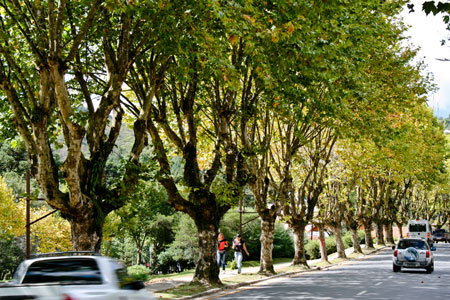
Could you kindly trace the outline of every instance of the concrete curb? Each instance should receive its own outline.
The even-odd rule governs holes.
[[[178,298],[174,298],[174,300],[184,300],[193,299],[201,297],[206,296],[227,290],[236,289],[243,286],[248,286],[268,280],[281,277],[292,277],[296,276],[300,274],[313,272],[325,270],[338,266],[347,264],[353,261],[357,261],[365,259],[367,256],[372,255],[387,249],[392,246],[385,246],[380,248],[373,250],[361,257],[348,259],[348,260],[323,267],[316,267],[306,270],[296,271],[277,274],[268,277],[250,281],[227,285],[220,288],[216,288],[199,293],[192,295]]]

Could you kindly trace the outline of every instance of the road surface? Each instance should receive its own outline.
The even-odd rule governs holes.
[[[392,273],[392,250],[387,250],[359,261],[355,261],[326,270],[306,273],[290,278],[283,277],[266,281],[259,284],[204,297],[203,299],[265,299],[274,299],[278,300],[291,299],[306,299],[323,300],[340,299],[344,300],[359,299],[405,299],[410,300],[417,299],[426,300],[450,299],[450,244],[435,244],[437,250],[435,254],[435,272],[427,275],[424,270],[403,269],[400,273]]]

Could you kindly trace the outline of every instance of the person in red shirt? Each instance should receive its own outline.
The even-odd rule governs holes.
[[[224,237],[223,233],[219,233],[218,238],[218,242],[217,259],[217,263],[220,269],[221,265],[223,270],[224,271],[225,271],[226,263],[226,251],[228,247],[228,242]]]

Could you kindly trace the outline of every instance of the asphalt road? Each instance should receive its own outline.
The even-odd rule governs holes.
[[[215,295],[211,295],[202,299],[275,299],[279,300],[290,299],[314,299],[318,300],[339,299],[345,300],[358,299],[405,299],[409,300],[418,299],[424,300],[445,299],[450,299],[450,244],[435,244],[437,250],[434,254],[435,260],[435,271],[431,274],[426,274],[424,270],[403,269],[400,273],[392,273],[392,250],[387,250],[359,261],[355,261],[326,270],[304,273],[298,276],[290,278],[279,278],[263,282],[257,285],[249,286]]]

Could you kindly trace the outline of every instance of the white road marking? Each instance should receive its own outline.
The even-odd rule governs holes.
[[[358,293],[357,296],[365,295],[364,294],[368,291],[362,291]]]

